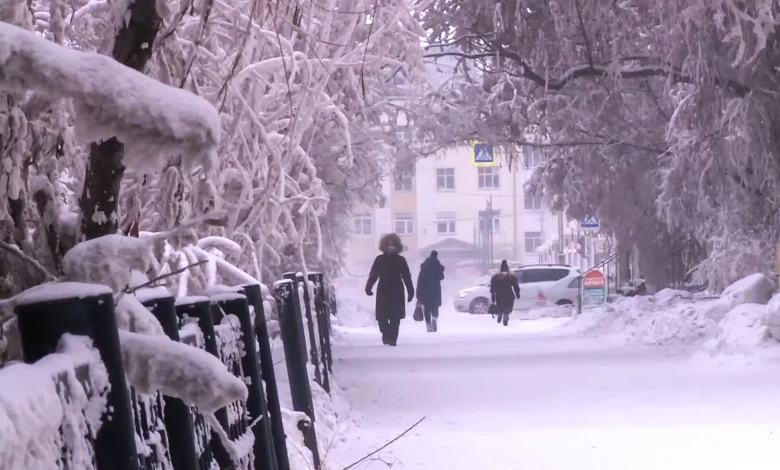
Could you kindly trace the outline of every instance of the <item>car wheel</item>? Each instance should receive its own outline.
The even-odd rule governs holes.
[[[488,314],[489,303],[487,299],[483,298],[478,298],[473,300],[470,305],[469,310],[471,314]]]
[[[571,301],[572,300],[567,299],[560,299],[556,304],[556,305],[561,306],[570,306],[575,304]]]

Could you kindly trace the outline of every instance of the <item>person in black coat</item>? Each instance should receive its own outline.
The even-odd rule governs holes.
[[[384,345],[396,346],[401,320],[405,318],[404,285],[406,286],[407,302],[411,302],[414,298],[414,289],[408,264],[405,258],[399,254],[404,250],[399,235],[393,233],[382,236],[379,247],[382,254],[376,257],[372,266],[366,286],[365,291],[368,296],[373,295],[372,289],[378,280],[376,304],[376,315]]]
[[[444,278],[444,267],[438,259],[438,254],[436,250],[433,250],[428,258],[422,263],[418,277],[416,290],[418,303],[422,306],[424,317],[428,331],[433,332],[437,331],[438,310],[441,305],[441,282]]]
[[[516,275],[510,271],[506,260],[502,260],[500,268],[500,272],[491,277],[490,288],[492,303],[496,306],[497,322],[501,323],[503,319],[504,326],[508,325],[509,316],[513,310],[514,300],[520,298],[520,290]]]

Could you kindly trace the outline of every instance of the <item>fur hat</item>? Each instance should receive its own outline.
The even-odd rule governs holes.
[[[403,245],[400,238],[397,234],[393,233],[389,233],[384,235],[380,238],[379,249],[382,253],[389,253],[391,252],[400,254],[403,250]]]

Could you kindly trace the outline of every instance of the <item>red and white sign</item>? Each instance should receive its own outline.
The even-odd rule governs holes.
[[[583,288],[606,288],[606,279],[604,275],[601,271],[597,270],[592,270],[585,274],[583,280]]]

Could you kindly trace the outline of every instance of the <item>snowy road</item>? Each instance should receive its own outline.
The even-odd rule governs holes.
[[[356,414],[357,431],[338,437],[329,459],[339,470],[395,436],[424,416],[425,420],[411,432],[378,454],[381,460],[370,460],[353,468],[360,470],[388,468],[410,470],[430,470],[643,469],[776,469],[780,435],[780,364],[773,368],[727,369],[693,363],[658,351],[620,348],[589,339],[559,337],[549,334],[562,320],[518,321],[504,329],[489,319],[446,311],[438,334],[426,334],[422,325],[405,320],[397,349],[378,345],[378,332],[366,329],[346,330],[337,353],[337,377]]]

